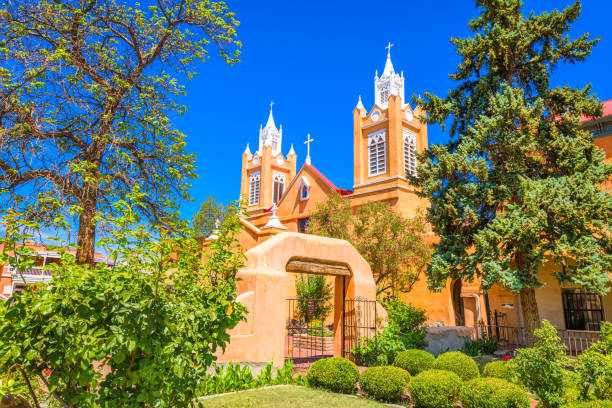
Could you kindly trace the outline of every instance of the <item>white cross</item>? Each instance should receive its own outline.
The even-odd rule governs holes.
[[[311,138],[310,134],[307,135],[307,140],[303,143],[307,145],[307,156],[306,161],[309,165],[310,163],[310,143],[314,141],[315,140]]]
[[[275,102],[271,101],[270,106],[271,110],[272,110],[274,103]]]
[[[390,50],[393,45],[394,47],[394,44],[390,43],[392,42],[389,42],[387,47],[384,47],[388,50],[388,54],[390,57]]]

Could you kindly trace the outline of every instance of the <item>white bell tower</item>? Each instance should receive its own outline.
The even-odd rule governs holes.
[[[279,129],[277,129],[274,122],[272,108],[275,102],[270,102],[270,112],[269,117],[267,123],[265,127],[260,127],[259,136],[259,152],[261,152],[263,146],[268,145],[272,146],[272,156],[276,156],[281,152],[282,134],[282,124]]]
[[[404,81],[403,72],[399,76],[394,70],[390,55],[390,50],[393,45],[389,42],[388,46],[386,47],[388,51],[387,58],[383,73],[379,78],[376,71],[375,80],[375,104],[383,109],[387,109],[388,105],[388,99],[390,95],[399,95],[401,99],[402,103],[404,103]]]

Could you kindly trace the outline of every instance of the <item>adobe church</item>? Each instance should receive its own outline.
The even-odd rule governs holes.
[[[398,74],[392,64],[389,45],[384,69],[381,76],[376,73],[374,80],[375,98],[371,107],[367,110],[360,98],[353,112],[353,147],[354,157],[352,190],[339,188],[312,165],[309,153],[311,138],[307,138],[308,155],[298,169],[298,158],[292,145],[285,156],[282,152],[282,126],[277,128],[273,116],[272,107],[265,127],[260,127],[258,148],[252,153],[248,144],[242,156],[241,198],[247,202],[246,216],[242,221],[245,229],[238,239],[245,250],[251,249],[275,235],[285,231],[305,233],[309,218],[316,209],[317,204],[337,193],[355,207],[370,201],[384,201],[406,218],[413,218],[418,211],[425,211],[429,204],[427,200],[417,196],[405,174],[416,174],[416,152],[428,148],[427,125],[418,119],[424,112],[417,106],[412,108],[406,100],[403,73]],[[447,326],[461,325],[477,327],[479,323],[513,328],[522,327],[519,296],[496,286],[485,295],[479,288],[479,282],[450,282],[442,292],[434,293],[427,290],[425,278],[421,278],[410,293],[403,295],[403,300],[427,311],[428,320]],[[599,331],[599,321],[612,317],[612,296],[600,296],[587,293],[575,288],[562,288],[551,275],[559,266],[550,263],[545,265],[541,276],[546,285],[535,292],[542,319],[548,319],[559,329],[568,333],[572,330]],[[604,103],[604,117],[596,120],[583,120],[585,128],[612,129],[612,100]],[[612,132],[593,135],[595,143],[606,151],[606,161],[612,161]],[[518,331],[514,330],[508,341],[520,341]],[[432,234],[426,237],[429,244],[435,243],[436,236]]]

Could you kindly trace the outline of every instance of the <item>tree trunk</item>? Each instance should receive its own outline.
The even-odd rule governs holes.
[[[524,326],[525,324],[526,347],[532,347],[535,342],[534,330],[540,327],[540,320],[538,308],[536,301],[535,292],[535,288],[525,288],[525,287],[520,290],[520,299],[523,316]]]
[[[97,204],[97,186],[89,185],[83,202],[81,203],[82,211],[79,216],[77,244],[76,260],[78,265],[94,265],[94,259],[96,236],[96,223],[94,219],[96,214]]]

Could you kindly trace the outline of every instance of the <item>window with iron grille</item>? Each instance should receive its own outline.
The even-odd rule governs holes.
[[[249,206],[259,204],[260,198],[260,172],[259,171],[251,173],[250,177],[249,188],[250,188],[249,193]]]
[[[403,138],[404,160],[404,167],[405,173],[416,177],[417,173],[416,172],[417,165],[416,154],[416,135],[408,130],[403,130]]]
[[[373,176],[385,173],[386,171],[385,130],[384,129],[368,135],[368,159],[369,163],[368,170],[368,175]]]
[[[601,296],[595,293],[584,291],[580,289],[562,289],[562,295],[563,305],[566,327],[569,330],[578,330],[599,331],[601,323],[604,319],[603,305]]]
[[[301,233],[307,233],[307,228],[308,224],[310,221],[310,217],[306,217],[308,218],[304,218],[298,219],[298,232]]]

